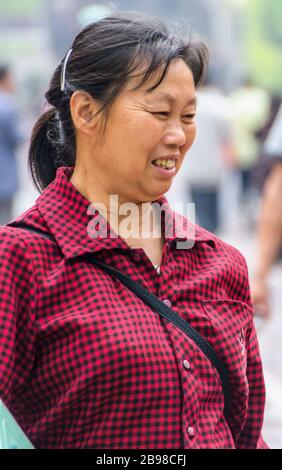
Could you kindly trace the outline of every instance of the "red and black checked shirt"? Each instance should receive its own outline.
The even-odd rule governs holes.
[[[240,252],[196,224],[195,245],[190,249],[176,249],[176,240],[188,238],[186,230],[166,239],[159,275],[143,249],[131,249],[123,238],[92,238],[87,233],[87,227],[94,215],[88,211],[89,203],[69,181],[73,167],[60,167],[53,182],[43,191],[31,208],[15,219],[50,233],[57,243],[20,228],[1,226],[0,274],[0,395],[32,442],[38,448],[260,448],[268,448],[261,435],[265,401],[265,390],[261,360],[253,318],[246,262]],[[169,305],[211,343],[228,369],[232,388],[230,418],[227,423],[223,413],[224,399],[218,372],[199,348],[178,327],[159,316],[116,279],[79,256],[89,252],[140,282]],[[184,225],[192,223],[185,218]],[[171,210],[171,222],[175,216]]]

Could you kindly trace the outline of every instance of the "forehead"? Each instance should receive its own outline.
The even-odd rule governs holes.
[[[191,71],[185,62],[181,59],[176,59],[171,62],[164,78],[160,84],[153,90],[149,91],[150,88],[156,84],[162,75],[163,69],[161,68],[154,73],[154,75],[140,87],[135,91],[132,90],[140,83],[142,76],[132,78],[128,83],[125,89],[125,93],[131,94],[132,93],[146,99],[155,99],[167,101],[172,101],[174,96],[180,96],[185,97],[183,95],[193,98],[195,95],[195,88],[193,76]]]

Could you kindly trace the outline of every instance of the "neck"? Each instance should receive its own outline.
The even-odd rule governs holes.
[[[142,239],[147,240],[151,238],[161,238],[160,222],[158,219],[158,215],[154,209],[152,202],[144,202],[128,200],[127,198],[116,194],[109,194],[104,191],[95,183],[95,191],[91,185],[91,190],[87,189],[87,185],[81,183],[74,173],[69,180],[83,196],[98,209],[100,213],[107,221],[115,232],[129,244],[138,244]]]

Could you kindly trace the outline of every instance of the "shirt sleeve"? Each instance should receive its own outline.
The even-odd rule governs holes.
[[[0,397],[7,406],[18,393],[28,377],[31,371],[34,362],[35,352],[35,303],[37,285],[27,248],[21,240],[6,227],[0,228],[0,285]]]
[[[236,448],[249,449],[269,449],[262,436],[261,432],[263,424],[265,404],[265,386],[262,362],[261,357],[256,329],[254,321],[253,320],[247,339],[247,370],[246,370],[249,387],[248,412],[244,427],[236,444]],[[243,254],[241,258],[245,266],[246,276],[246,290],[244,298],[244,301],[248,303],[254,312],[253,303],[251,297],[247,263]]]
[[[268,445],[265,443],[261,433],[261,430],[263,423],[265,400],[265,388],[262,365],[258,341],[255,326],[253,321],[248,343],[247,356],[247,377],[249,385],[249,394],[247,418],[243,429],[237,443],[236,448],[249,449],[269,449]]]

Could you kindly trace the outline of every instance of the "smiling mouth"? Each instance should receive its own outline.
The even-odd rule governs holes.
[[[170,170],[175,168],[175,159],[157,159],[152,161],[152,164],[158,167],[165,169]]]

